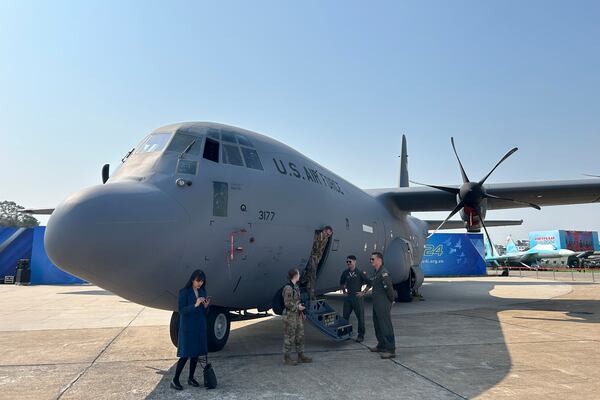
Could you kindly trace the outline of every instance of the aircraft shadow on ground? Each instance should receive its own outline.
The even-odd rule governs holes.
[[[535,312],[563,312],[569,319],[558,319],[523,315],[512,317],[528,320],[592,323],[600,323],[600,313],[593,312],[600,309],[600,301],[592,300],[511,298],[509,304],[493,304],[486,306],[485,298],[462,311],[487,310],[490,317],[483,318],[470,316],[452,309],[445,311],[435,310],[404,314],[394,312],[403,308],[418,307],[420,302],[394,305],[393,318],[396,335],[398,377],[394,384],[399,388],[410,385],[427,385],[469,398],[476,396],[492,388],[506,377],[511,369],[512,363],[498,315],[504,311],[521,310]],[[166,371],[147,366],[163,377],[146,399],[161,399],[166,397],[191,398],[198,395],[204,398],[252,398],[262,395],[256,391],[261,385],[254,386],[251,382],[272,381],[272,387],[288,388],[295,398],[327,398],[321,394],[316,397],[310,395],[316,387],[326,391],[321,384],[311,385],[312,380],[331,380],[349,370],[349,364],[339,364],[342,358],[348,363],[364,364],[364,360],[376,357],[363,346],[353,341],[334,343],[306,323],[306,351],[316,359],[314,364],[298,367],[284,367],[281,360],[282,334],[282,321],[278,318],[272,318],[233,330],[224,350],[209,355],[219,379],[219,389],[211,391],[186,386],[188,367],[184,369],[181,381],[185,388],[184,392],[175,394],[169,386],[175,370],[175,363]],[[478,284],[487,286],[489,298],[494,298],[489,292],[496,286],[513,286],[564,285],[564,282],[487,282],[482,280]],[[366,343],[374,344],[374,338],[370,298],[366,298],[365,305],[367,338]],[[355,369],[355,380],[363,382],[371,373],[377,375],[377,369],[367,369],[359,372]],[[342,298],[334,294],[326,296],[334,308],[342,312]],[[387,398],[395,392],[383,393],[381,387],[372,387],[369,392]],[[438,283],[432,283],[429,290],[432,300],[443,302],[443,298],[435,298],[434,290]],[[202,371],[199,366],[196,377],[201,382]],[[460,287],[453,295],[460,300]],[[351,316],[351,321],[356,328],[356,320]],[[569,286],[585,283],[569,282]],[[465,327],[467,319],[472,321]],[[430,297],[424,293],[427,302]],[[391,361],[376,360],[382,363]]]
[[[104,295],[113,296],[114,294],[109,291],[101,289],[97,289],[99,290],[91,290],[72,292],[64,292],[58,293],[56,294],[73,295]]]

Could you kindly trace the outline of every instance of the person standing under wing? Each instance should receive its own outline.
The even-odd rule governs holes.
[[[395,296],[392,279],[388,272],[383,265],[383,255],[378,252],[374,252],[371,256],[370,261],[375,270],[375,274],[372,279],[373,322],[378,343],[376,346],[369,347],[369,351],[381,353],[381,358],[386,359],[395,357],[395,339],[391,315],[391,310]]]
[[[363,342],[365,333],[364,314],[364,296],[371,287],[371,281],[368,277],[366,272],[359,269],[356,265],[356,257],[353,255],[349,255],[346,260],[347,268],[342,274],[340,280],[340,284],[342,291],[345,295],[343,307],[343,318],[348,321],[353,310],[358,321],[358,335],[356,339],[357,342]],[[366,284],[366,289],[362,289]]]

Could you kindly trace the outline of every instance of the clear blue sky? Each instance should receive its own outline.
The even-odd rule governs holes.
[[[122,156],[153,128],[176,121],[205,120],[227,123],[264,133],[288,144],[362,188],[391,187],[397,183],[400,133],[408,135],[411,179],[438,184],[460,183],[460,176],[448,139],[453,134],[471,179],[481,178],[505,151],[515,145],[521,148],[489,180],[495,182],[581,178],[581,173],[599,173],[600,122],[600,3],[593,1],[352,2],[316,1],[161,2],[104,1],[64,2],[2,1],[0,7],[0,199],[10,199],[29,207],[52,207],[74,190],[100,182],[100,167],[108,161],[115,167]],[[493,237],[502,238],[509,232],[523,238],[529,230],[559,228],[600,230],[599,204],[489,213],[488,218],[526,218],[523,227],[494,229]]]

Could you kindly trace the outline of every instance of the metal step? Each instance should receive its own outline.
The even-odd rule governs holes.
[[[309,321],[323,333],[336,341],[341,341],[350,339],[352,335],[352,325],[338,314],[325,300],[320,299],[315,301],[311,301],[306,310],[307,321]]]

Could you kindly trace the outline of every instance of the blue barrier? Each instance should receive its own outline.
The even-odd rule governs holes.
[[[43,226],[34,228],[31,261],[31,284],[81,284],[86,282],[57,268],[48,257],[45,251],[44,244],[44,236],[46,227]]]
[[[19,228],[9,227],[0,227],[0,279],[3,283],[5,275],[15,275],[16,271],[16,264],[19,259],[30,259],[31,277],[30,284],[81,284],[86,282],[57,268],[51,261],[46,254],[44,246],[44,241],[45,227],[39,227],[24,229],[15,237],[15,233],[19,231]]]
[[[4,282],[4,276],[14,276],[16,273],[16,264],[19,259],[30,259],[32,251],[33,229],[25,229],[16,237],[13,236],[20,228],[8,227],[0,227],[0,246],[5,245],[2,251],[0,251],[0,282]],[[10,244],[7,242],[12,239]]]
[[[483,238],[483,234],[453,233],[436,233],[429,238],[425,247],[425,253],[421,265],[423,271],[426,276],[467,276],[486,275],[486,263],[484,257],[485,251]]]

